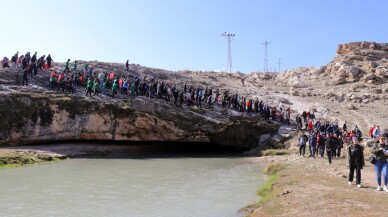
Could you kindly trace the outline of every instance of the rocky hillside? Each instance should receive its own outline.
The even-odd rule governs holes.
[[[171,103],[142,97],[130,97],[122,95],[115,99],[100,96],[92,98],[84,96],[83,88],[79,88],[75,96],[47,90],[49,72],[39,72],[37,79],[30,79],[29,87],[21,87],[22,76],[20,71],[0,69],[0,102],[1,138],[3,142],[16,143],[37,140],[83,139],[171,141],[206,141],[223,143],[254,144],[247,137],[257,139],[260,134],[275,131],[277,127],[259,117],[217,107],[213,110],[199,109],[195,107],[176,106]],[[331,121],[348,122],[348,126],[357,125],[366,133],[368,128],[373,124],[380,125],[383,129],[388,127],[386,120],[388,109],[388,44],[363,42],[339,45],[337,53],[331,62],[319,68],[302,67],[279,73],[253,73],[249,74],[217,72],[183,71],[174,72],[131,64],[128,74],[123,64],[89,61],[90,66],[97,72],[115,72],[118,76],[131,77],[136,76],[158,79],[172,86],[176,84],[181,90],[184,84],[218,89],[222,92],[226,90],[253,99],[257,98],[272,106],[292,107],[292,117],[304,110],[313,110],[318,118]],[[64,69],[63,64],[57,64],[51,69],[59,72]],[[83,66],[87,62],[79,60],[79,66]]]

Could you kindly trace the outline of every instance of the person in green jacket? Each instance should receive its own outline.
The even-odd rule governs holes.
[[[69,72],[69,66],[70,60],[69,58],[65,64],[65,70],[63,71],[64,73]]]
[[[92,94],[92,82],[90,78],[89,78],[87,82],[87,88],[86,97],[88,94],[89,92],[89,94],[92,98],[91,92]]]
[[[114,82],[112,86],[112,91],[113,91],[112,96],[113,98],[116,94],[117,96],[117,86],[118,88],[117,82]]]
[[[89,74],[86,73],[88,73],[89,65],[90,64],[86,64],[84,67],[84,75],[85,77]]]
[[[387,136],[388,135],[384,135],[379,138],[379,140],[371,147],[370,152],[376,157],[377,161],[374,165],[374,169],[375,169],[378,187],[377,186],[377,191],[379,191],[383,190],[387,192],[388,192],[387,183],[388,185],[388,164],[387,160],[388,154],[388,146],[384,144]],[[383,173],[383,176],[384,186],[382,190],[381,186],[381,173]]]
[[[104,82],[101,89],[103,90],[101,91],[103,96],[107,95],[106,94],[107,82]]]
[[[93,96],[96,95],[98,96],[98,92],[99,84],[98,79],[95,79],[94,82],[93,86],[94,90],[94,92]]]
[[[77,61],[75,61],[73,65],[73,73],[76,73],[77,71]]]

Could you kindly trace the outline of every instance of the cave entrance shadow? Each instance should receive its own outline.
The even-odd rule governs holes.
[[[124,158],[133,159],[167,158],[239,158],[244,157],[243,153],[249,149],[233,146],[226,146],[214,143],[198,142],[134,142],[122,141],[118,142],[104,141],[88,141],[55,141],[37,145],[19,146],[3,146],[3,148],[29,150],[46,151],[68,156],[71,158],[82,158],[99,159],[103,158],[110,159],[126,159]]]

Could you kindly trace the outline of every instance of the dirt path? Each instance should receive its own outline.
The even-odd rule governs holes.
[[[388,192],[376,192],[376,183],[373,165],[366,161],[366,165],[362,172],[362,188],[357,188],[354,180],[352,185],[348,186],[347,175],[348,177],[347,158],[334,159],[332,164],[327,164],[327,159],[315,159],[304,157],[299,157],[296,153],[288,156],[262,158],[257,160],[266,163],[279,162],[286,165],[286,169],[279,173],[280,177],[273,186],[270,199],[258,205],[249,216],[255,217],[270,216],[373,216],[388,216],[384,207],[385,202],[388,198]]]

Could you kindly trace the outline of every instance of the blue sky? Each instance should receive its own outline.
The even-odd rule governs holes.
[[[359,1],[351,0],[327,0],[323,1],[303,0],[142,0],[111,0],[107,1],[97,0],[36,0],[32,1],[22,0],[2,1],[0,19],[3,24],[0,30],[0,55],[9,57],[16,52],[37,51],[39,55],[50,53],[55,61],[63,62],[67,59],[94,60],[123,63],[128,59],[133,63],[151,67],[173,70],[225,70],[227,66],[227,40],[219,35],[224,32],[237,34],[232,43],[233,71],[240,71],[246,73],[263,69],[264,49],[260,42],[271,41],[268,52],[270,69],[278,68],[277,63],[280,57],[283,63],[280,68],[287,69],[302,66],[321,66],[329,62],[334,56],[338,44],[356,41],[367,41],[388,42],[388,0],[378,0]]]

